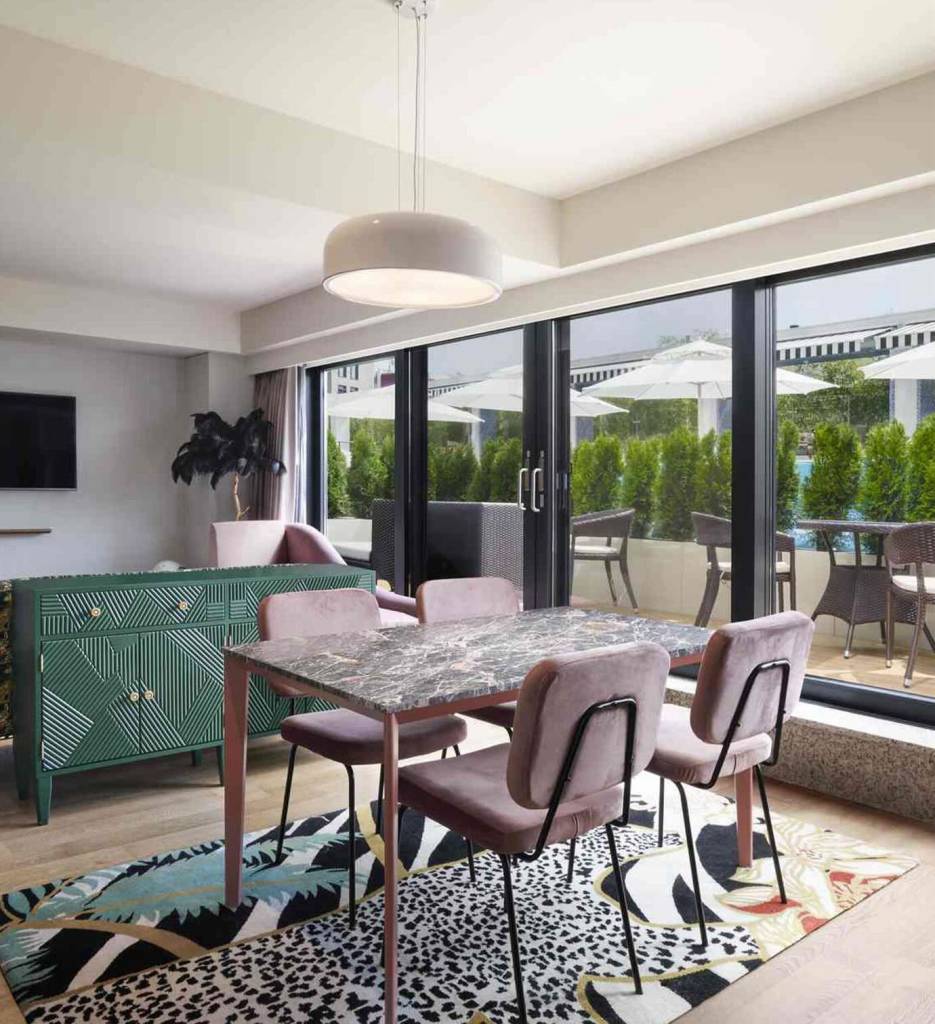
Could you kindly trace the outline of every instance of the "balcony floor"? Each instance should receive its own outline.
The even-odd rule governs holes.
[[[935,656],[923,639],[917,656],[912,688],[905,692],[902,679],[908,649],[898,644],[896,648],[893,668],[885,668],[884,647],[880,644],[856,644],[851,659],[843,658],[843,638],[819,634],[815,636],[808,668],[811,673],[848,682],[889,689],[935,698]],[[625,603],[615,607],[612,603],[596,602],[573,596],[571,603],[578,607],[590,607],[627,614],[632,612]],[[639,608],[638,615],[680,622],[693,622],[691,616],[659,610]],[[720,621],[712,619],[711,627],[722,625]]]

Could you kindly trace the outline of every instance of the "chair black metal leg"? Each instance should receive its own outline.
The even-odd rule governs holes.
[[[511,872],[510,857],[501,854],[500,859],[504,877],[505,891],[505,904],[508,920],[514,976],[519,1014],[520,1024],[528,1024],[525,996],[522,975],[522,969],[514,902]]]
[[[766,825],[781,901],[784,904],[788,903],[780,863],[780,859],[773,828],[767,797],[765,782],[761,768],[758,764],[755,769],[762,807]]]
[[[621,869],[612,824],[606,824],[605,828],[611,855],[613,869],[618,892],[618,899],[621,911],[627,949],[636,994],[642,994],[642,985],[629,916],[627,893],[625,883]]]
[[[665,781],[664,777],[660,776],[659,783],[659,792],[657,810],[657,823],[658,839],[657,846],[662,848],[664,840],[664,812],[665,790]]]
[[[505,730],[508,734],[508,738],[509,737],[511,741],[513,736],[513,731],[512,727],[504,726]]]
[[[461,756],[459,746],[454,744],[453,748],[455,755],[455,756],[459,757]]]
[[[376,828],[376,833],[382,836],[382,816],[383,802],[384,780],[384,769],[381,763],[378,784],[377,809],[375,822]]]
[[[569,844],[566,878],[566,884],[570,885],[573,879],[574,868],[575,864],[576,842],[576,837],[572,837]]]
[[[707,936],[703,905],[701,896],[694,841],[691,825],[687,798],[683,784],[675,781],[680,797],[682,809],[684,829],[689,858],[691,876],[699,928],[701,944],[707,946]]]
[[[281,817],[276,853],[274,863],[278,865],[282,860],[282,853],[292,785],[297,746],[293,744],[290,751]]]
[[[609,588],[614,606],[617,606],[618,600],[612,576],[612,570],[610,560],[605,560],[604,563]]]
[[[448,748],[447,747],[442,749],[441,755],[441,759],[443,760],[447,758],[447,752]]]
[[[621,559],[618,563],[624,585],[632,607],[634,611],[638,610],[638,604],[636,599],[629,572],[627,562]]]
[[[348,906],[349,928],[354,929],[356,921],[356,837],[355,814],[355,782],[353,768],[349,765],[345,765],[348,777],[348,802],[349,816],[348,829],[349,833],[348,846]]]

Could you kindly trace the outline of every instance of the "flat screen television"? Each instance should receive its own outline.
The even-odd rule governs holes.
[[[0,391],[0,489],[76,489],[76,399],[72,396],[47,395]]]

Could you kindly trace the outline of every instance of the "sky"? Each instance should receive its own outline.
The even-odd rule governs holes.
[[[925,259],[780,286],[776,294],[776,319],[778,327],[819,325],[879,315],[895,315],[935,308],[935,259]],[[687,336],[710,330],[729,338],[731,325],[730,290],[724,290],[586,316],[571,321],[572,358],[606,355],[655,347],[664,336]],[[487,337],[435,346],[429,352],[429,378],[436,379],[459,375],[473,377],[522,362],[522,331],[514,330]]]

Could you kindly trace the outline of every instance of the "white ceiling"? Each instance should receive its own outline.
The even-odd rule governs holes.
[[[935,4],[930,0],[782,0],[455,0],[441,0],[429,28],[429,155],[446,163],[550,196],[563,196],[688,154],[935,68]],[[82,0],[0,0],[0,23],[78,48],[385,144],[395,145],[395,16],[388,0],[165,0]],[[403,21],[404,40],[411,43],[412,22]]]

